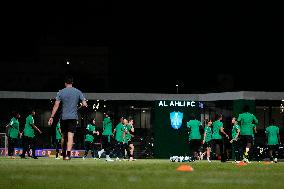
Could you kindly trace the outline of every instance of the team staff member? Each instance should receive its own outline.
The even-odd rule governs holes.
[[[36,126],[35,127],[34,121],[35,111],[33,110],[31,110],[29,116],[27,116],[24,130],[23,143],[23,151],[21,155],[20,156],[21,158],[25,158],[26,151],[27,152],[29,153],[31,147],[32,149],[32,156],[34,159],[38,159],[36,155],[35,156],[35,151],[36,145],[35,147],[36,142],[34,129],[35,130],[37,130],[40,134],[42,133],[40,129]]]
[[[56,100],[52,110],[51,116],[48,122],[49,126],[53,124],[53,119],[59,107],[61,101],[62,103],[61,125],[62,137],[61,143],[62,145],[62,152],[63,160],[70,160],[71,158],[71,152],[73,144],[74,132],[75,134],[76,127],[78,120],[78,107],[77,107],[80,100],[82,101],[82,105],[83,107],[87,107],[87,101],[82,92],[76,88],[73,87],[73,77],[69,76],[68,75],[65,79],[65,88],[61,90],[57,93]]]

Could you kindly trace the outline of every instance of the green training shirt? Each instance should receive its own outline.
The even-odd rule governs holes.
[[[94,141],[94,137],[93,132],[95,132],[95,128],[96,126],[92,124],[88,124],[86,128],[87,132],[86,136],[85,141],[92,142]]]
[[[13,117],[10,122],[9,125],[9,137],[12,138],[18,138],[19,134],[19,123],[18,119]]]
[[[200,129],[199,131],[201,124],[201,122],[195,119],[196,120],[191,120],[187,122],[187,127],[190,129],[189,140],[196,139],[201,139]]]
[[[222,139],[222,137],[220,133],[220,129],[223,127],[223,123],[219,120],[215,121],[214,121],[212,125],[213,125],[213,130],[212,139]]]
[[[35,129],[31,126],[34,124],[34,119],[32,115],[29,115],[26,119],[26,121],[24,131],[24,136],[31,137],[31,138],[35,137],[34,130]]]
[[[252,114],[248,112],[246,112],[241,114],[240,114],[237,120],[240,124],[240,134],[243,135],[253,135],[253,122],[254,120],[255,124],[258,124],[258,121],[256,117]]]
[[[205,138],[205,142],[210,142],[212,139],[212,131],[210,126],[206,125],[205,130],[206,135]]]
[[[126,133],[125,136],[126,140],[129,141],[133,138],[132,137],[130,133],[131,133],[131,125],[126,125],[125,128]]]
[[[102,135],[112,135],[113,134],[112,131],[112,123],[109,117],[106,117],[103,121],[103,130]]]
[[[268,139],[268,145],[275,145],[279,144],[278,136],[279,132],[279,130],[278,126],[272,125],[268,127],[267,127],[265,131],[266,135],[267,133]]]
[[[61,140],[62,137],[60,131],[60,122],[58,122],[56,126],[56,138],[57,140]]]
[[[233,125],[232,130],[232,139],[236,139],[235,138],[238,132],[239,129],[240,131],[240,126],[236,124],[237,125]],[[235,140],[239,140],[239,135],[238,138]]]
[[[123,138],[124,126],[122,123],[120,123],[116,126],[115,131],[116,129],[115,140],[118,142],[123,142]]]

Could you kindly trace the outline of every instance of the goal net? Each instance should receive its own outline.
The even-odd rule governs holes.
[[[8,139],[6,135],[6,133],[0,133],[0,156],[5,156],[7,155],[8,147]]]

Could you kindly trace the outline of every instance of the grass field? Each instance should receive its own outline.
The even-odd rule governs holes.
[[[64,189],[81,189],[85,188],[92,189],[108,189],[112,188],[123,189],[136,189],[159,188],[164,189],[173,188],[177,189],[182,188],[215,189],[231,188],[242,189],[279,188],[284,189],[284,163],[270,164],[266,165],[262,162],[253,162],[245,166],[238,166],[229,162],[223,163],[217,162],[208,163],[204,161],[189,163],[174,163],[167,160],[139,160],[132,162],[107,162],[103,160],[98,160],[88,159],[84,160],[80,159],[73,159],[70,161],[56,160],[52,158],[39,158],[38,160],[30,159],[9,159],[4,157],[0,159],[0,188],[7,189],[23,189],[44,188],[53,189],[57,188]],[[186,164],[192,166],[194,170],[191,172],[179,172],[175,169],[182,164]]]

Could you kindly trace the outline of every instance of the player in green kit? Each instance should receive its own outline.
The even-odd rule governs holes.
[[[124,117],[122,116],[120,117],[120,121],[119,123],[115,128],[113,132],[113,135],[115,135],[115,147],[114,154],[116,158],[117,161],[119,161],[121,157],[122,157],[124,153],[123,148],[123,137],[124,127],[123,123],[124,121]]]
[[[59,148],[61,147],[61,143],[62,135],[60,125],[60,119],[57,124],[55,130],[56,128],[56,139],[55,143],[56,147],[56,155],[55,159],[60,159],[59,154]]]
[[[132,137],[134,137],[134,128],[133,123],[134,125],[134,121],[131,117],[129,120],[124,119],[125,131],[124,138],[125,148],[129,157],[129,161],[134,161],[134,145],[132,141]]]
[[[204,136],[203,140],[202,144],[203,142],[204,147],[206,150],[207,161],[210,162],[211,162],[210,157],[211,149],[212,133],[211,124],[212,126],[212,121],[210,120],[206,120],[206,125],[204,131]]]
[[[84,160],[87,156],[90,149],[91,150],[92,158],[94,158],[96,161],[95,154],[95,149],[94,138],[94,134],[99,135],[99,133],[100,132],[96,131],[96,124],[95,126],[96,122],[94,117],[87,126],[86,128],[85,145],[85,153],[83,157]]]
[[[13,159],[15,158],[14,153],[14,149],[18,143],[19,137],[20,136],[21,138],[21,134],[19,130],[19,122],[20,114],[18,112],[14,111],[12,113],[12,118],[10,122],[6,127],[7,131],[8,143],[8,156],[9,156]]]
[[[225,160],[224,154],[223,141],[223,136],[225,136],[228,140],[229,138],[228,134],[224,131],[223,123],[221,121],[223,117],[221,114],[216,114],[215,119],[216,117],[216,121],[213,122],[213,129],[212,140],[212,144],[214,151],[216,155],[217,160],[219,155],[220,156],[221,154],[221,161],[224,162]],[[220,152],[220,154],[217,154],[216,151],[216,147],[219,146]]]
[[[252,135],[252,142],[251,153],[253,156],[257,154],[255,154],[257,150],[256,148],[255,150],[255,136],[257,133],[257,131],[256,124],[252,124],[252,126],[251,126],[253,130]]]
[[[253,114],[249,113],[249,106],[245,105],[243,110],[245,111],[241,114],[239,114],[239,116],[237,120],[240,125],[240,137],[242,148],[243,152],[244,151],[243,156],[244,154],[244,161],[247,162],[252,158],[252,150],[250,150],[252,147],[253,141],[253,137],[252,137],[254,130],[252,126],[254,125],[252,124],[258,124],[258,120],[257,119]],[[245,151],[243,150],[245,149]]]
[[[198,157],[199,153],[198,154],[201,144],[201,137],[200,130],[202,125],[200,121],[196,119],[195,115],[193,113],[190,118],[190,121],[187,122],[187,127],[189,130],[189,147],[192,152],[192,157],[190,158],[194,161]]]
[[[267,135],[267,143],[269,151],[270,159],[271,162],[277,163],[278,153],[279,146],[280,142],[279,127],[275,125],[275,120],[272,120],[270,126],[267,127],[265,131],[265,132]]]
[[[110,158],[111,142],[113,134],[112,129],[112,122],[109,116],[109,113],[106,113],[103,121],[103,125],[102,140],[102,144],[103,148],[102,150],[98,152],[100,158],[101,155],[100,155],[105,149],[106,155],[106,161],[114,161]]]
[[[241,161],[240,150],[240,137],[239,139],[240,133],[240,126],[239,126],[236,118],[234,116],[232,119],[233,128],[232,126],[232,140],[230,140],[230,143],[232,143],[232,150],[234,151],[235,155],[235,162],[238,163]]]
[[[20,154],[21,158],[25,158],[25,155],[28,150],[29,152],[30,146],[32,149],[32,156],[34,159],[38,159],[35,154],[35,135],[34,130],[37,130],[40,134],[42,133],[40,129],[34,124],[34,120],[33,116],[35,115],[35,111],[31,109],[30,114],[26,119],[25,128],[24,127],[23,145],[23,151],[21,155]]]

